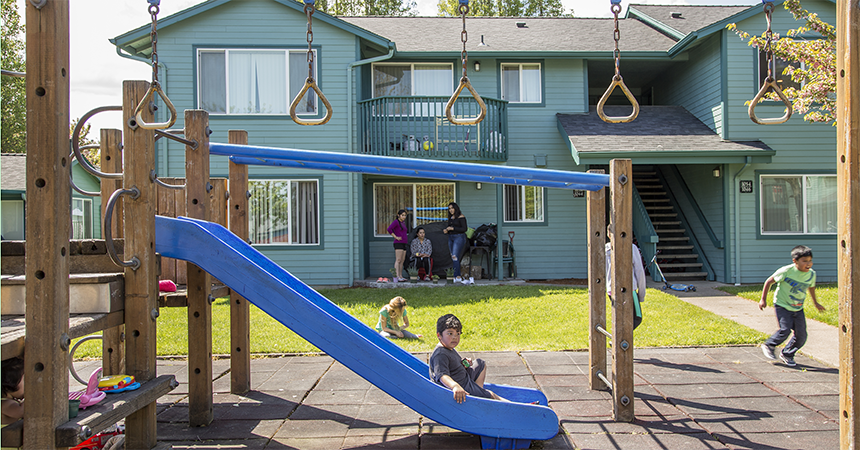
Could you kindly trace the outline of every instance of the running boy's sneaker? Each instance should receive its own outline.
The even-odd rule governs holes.
[[[761,346],[764,355],[767,359],[771,361],[775,361],[776,357],[774,353],[775,349],[775,347],[770,346],[765,343],[764,342]]]
[[[793,357],[785,354],[784,353],[780,353],[780,358],[787,366],[792,367],[796,366],[796,363]]]

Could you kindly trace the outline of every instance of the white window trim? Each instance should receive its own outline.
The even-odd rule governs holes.
[[[449,63],[425,62],[408,63],[404,62],[399,63],[395,62],[388,62],[384,63],[372,63],[372,69],[378,66],[410,66],[410,83],[411,89],[410,96],[416,96],[415,91],[415,65],[431,65],[446,66],[450,69],[452,74],[451,83],[451,92],[453,93],[454,88],[453,81],[453,64]],[[377,98],[374,87],[372,85],[372,98]],[[371,83],[375,82],[374,81],[371,75]]]
[[[380,186],[407,185],[412,185],[412,205],[415,205],[417,200],[417,185],[449,185],[453,186],[453,198],[456,198],[457,183],[453,182],[431,182],[425,183],[393,182],[377,182],[373,184],[373,217],[374,237],[391,237],[387,234],[380,234],[376,233],[375,227],[379,219],[377,216],[377,187]],[[409,227],[414,229],[417,225],[417,221],[416,214],[412,213],[412,222]]]
[[[520,217],[518,220],[510,220],[504,219],[504,223],[544,223],[546,219],[546,197],[545,199],[546,191],[543,187],[537,186],[506,185],[505,185],[506,186],[515,186],[520,193],[521,200],[519,205]],[[527,186],[542,190],[541,199],[542,205],[541,210],[544,214],[542,219],[528,219],[524,218],[526,207],[526,200],[525,189]],[[507,205],[506,190],[503,188],[503,208]],[[503,211],[503,217],[507,216],[506,211]]]
[[[523,99],[523,85],[524,81],[523,72],[523,65],[537,65],[539,74],[542,75],[542,63],[500,63],[500,73],[501,77],[504,77],[504,66],[518,66],[519,98]],[[543,99],[542,80],[540,75],[538,81],[539,87],[538,85],[539,98],[537,101],[529,102],[520,100],[516,101],[505,99],[504,82],[503,78],[501,81],[501,94],[502,100],[507,100],[511,103],[538,104],[542,103]]]
[[[319,246],[322,244],[322,231],[321,214],[322,210],[321,199],[321,183],[319,179],[311,178],[307,179],[299,178],[294,179],[264,178],[255,178],[248,181],[251,182],[280,182],[291,183],[288,190],[292,195],[292,183],[297,182],[316,182],[317,190],[316,219],[318,225],[317,230],[317,242],[304,244],[302,243],[293,243],[292,239],[288,242],[262,243],[252,243],[253,246],[271,247],[276,246],[306,247]],[[288,228],[292,234],[293,223],[292,222],[292,213],[293,199],[291,198],[287,205],[287,216],[289,220]],[[268,215],[272,216],[271,201],[267,204],[269,208]]]
[[[832,174],[764,174],[759,176],[759,225],[761,236],[773,236],[786,235],[790,236],[803,235],[819,236],[822,235],[835,235],[837,232],[820,232],[816,233],[807,231],[809,227],[808,218],[808,201],[806,193],[807,191],[807,178],[812,177],[829,177],[836,178],[836,175]],[[801,191],[803,194],[802,200],[803,230],[799,231],[764,231],[764,213],[765,205],[761,197],[764,192],[764,178],[801,178]]]
[[[279,49],[257,48],[198,48],[197,51],[197,107],[203,109],[200,105],[201,97],[201,87],[202,83],[200,82],[201,70],[199,66],[200,57],[201,53],[214,53],[223,52],[225,57],[225,94],[226,104],[224,113],[210,112],[210,115],[221,116],[245,116],[249,115],[258,116],[282,116],[289,115],[289,107],[294,99],[290,97],[290,82],[289,78],[290,70],[290,59],[289,57],[291,53],[307,53],[306,49],[299,49],[285,48]],[[279,52],[285,53],[286,86],[287,100],[286,98],[287,113],[230,113],[230,90],[229,53],[232,51]],[[314,96],[314,105],[315,113],[296,111],[297,116],[314,116],[319,115],[320,111],[319,104],[319,96]],[[314,60],[314,68],[315,80],[320,81],[317,53],[317,50],[313,48]]]

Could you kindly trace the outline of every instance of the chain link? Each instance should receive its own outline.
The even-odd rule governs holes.
[[[156,4],[150,4],[148,10],[151,16],[151,34],[150,32],[152,49],[151,57],[152,65],[152,86],[159,86],[158,75],[158,64],[157,43],[158,39],[157,30],[157,16],[159,12],[159,6]]]
[[[620,79],[620,57],[619,42],[620,38],[619,19],[619,14],[621,10],[621,5],[616,3],[611,5],[611,10],[614,16],[614,34],[613,34],[615,46],[614,51],[615,74],[614,79]]]
[[[312,24],[312,16],[315,10],[313,3],[306,3],[304,6],[304,11],[307,16],[307,36],[308,48],[307,52],[308,70],[308,79],[312,81],[313,77],[314,54],[312,48],[313,37]]]
[[[767,60],[767,81],[771,81],[774,80],[775,75],[773,71],[775,67],[774,62],[774,54],[772,46],[773,37],[772,24],[772,15],[774,7],[773,2],[766,2],[763,8],[767,23],[767,28],[765,33],[766,39],[765,48],[765,52]]]
[[[462,19],[462,23],[461,40],[463,44],[463,49],[461,53],[462,69],[462,77],[467,79],[467,68],[468,56],[466,46],[468,38],[468,34],[466,30],[466,16],[470,9],[468,4],[459,4],[459,11]]]

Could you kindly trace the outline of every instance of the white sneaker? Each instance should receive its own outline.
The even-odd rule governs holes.
[[[474,284],[474,279],[475,278],[471,277],[469,279],[469,284]]]
[[[463,281],[461,277],[455,277],[453,280],[454,283],[462,283]]]
[[[464,285],[468,285],[473,281],[470,281],[470,280],[465,278],[461,280],[461,283]]]

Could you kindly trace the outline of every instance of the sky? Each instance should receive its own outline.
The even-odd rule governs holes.
[[[79,118],[96,107],[122,105],[122,80],[151,80],[151,66],[118,56],[115,47],[107,40],[150,23],[147,0],[71,0],[70,5],[70,35],[71,119]],[[566,10],[573,9],[577,17],[612,17],[609,0],[561,0]],[[759,5],[761,0],[637,0],[631,3],[645,4],[710,5]],[[92,124],[91,138],[97,138],[99,128],[121,128],[121,112],[107,112],[96,115],[88,123]],[[161,0],[159,18],[165,17],[202,2],[202,0]],[[437,0],[417,0],[419,15],[435,17]],[[30,0],[16,0],[23,22],[25,5]],[[626,8],[630,2],[624,0],[621,5]]]

